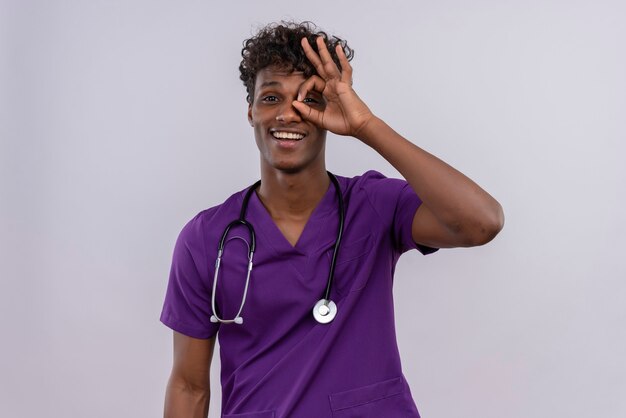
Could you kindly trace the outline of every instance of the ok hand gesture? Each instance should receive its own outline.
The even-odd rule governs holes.
[[[341,66],[341,70],[337,67],[330,54],[322,37],[318,37],[316,41],[319,54],[314,51],[306,38],[302,39],[301,43],[307,57],[315,68],[318,74],[310,77],[302,84],[298,93],[298,100],[293,102],[293,106],[298,110],[304,119],[308,120],[321,127],[339,135],[347,135],[358,137],[361,131],[373,117],[373,114],[352,88],[352,68],[340,44],[336,45],[336,52]],[[307,105],[303,100],[311,90],[322,94],[326,102],[325,106],[317,109]]]

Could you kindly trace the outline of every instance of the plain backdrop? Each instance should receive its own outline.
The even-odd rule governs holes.
[[[245,89],[237,77],[242,41],[265,23],[282,19],[312,20],[324,29],[347,39],[354,50],[354,87],[373,111],[406,137],[468,175],[500,201],[506,213],[506,227],[494,241],[481,248],[443,250],[427,258],[414,251],[401,257],[394,284],[398,337],[405,374],[424,418],[625,417],[626,411],[626,277],[624,236],[626,108],[626,5],[621,1],[361,1],[206,1],[124,0],[48,1],[2,0],[0,8],[0,264],[0,414],[4,417],[160,417],[172,355],[172,332],[159,322],[175,238],[184,224],[202,209],[218,204],[259,177],[258,153],[246,117]],[[391,177],[399,175],[382,157],[355,139],[328,135],[327,168],[348,177],[373,168]],[[220,416],[219,362],[216,354],[212,371],[213,400],[210,417]]]

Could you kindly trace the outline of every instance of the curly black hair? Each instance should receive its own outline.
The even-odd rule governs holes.
[[[240,77],[246,87],[248,103],[252,103],[257,73],[268,66],[274,66],[287,71],[302,71],[306,79],[317,72],[306,56],[301,45],[301,39],[306,37],[313,49],[317,52],[316,38],[322,36],[334,62],[341,68],[335,49],[336,45],[340,44],[349,62],[354,57],[354,50],[347,46],[347,42],[335,36],[331,36],[320,30],[311,22],[307,21],[299,23],[288,21],[282,21],[278,23],[272,23],[260,29],[255,36],[244,41],[241,53],[243,59],[239,65]]]

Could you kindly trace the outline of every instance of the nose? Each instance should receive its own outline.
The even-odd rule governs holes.
[[[295,122],[299,122],[302,120],[300,114],[293,106],[290,101],[281,106],[275,120],[286,124]]]

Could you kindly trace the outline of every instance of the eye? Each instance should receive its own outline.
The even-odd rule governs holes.
[[[310,106],[313,106],[324,107],[326,103],[323,97],[319,96],[315,94],[312,94],[304,98],[303,102]]]
[[[278,101],[278,98],[276,96],[270,95],[266,95],[268,96],[264,96],[262,99],[263,102],[274,102]]]

